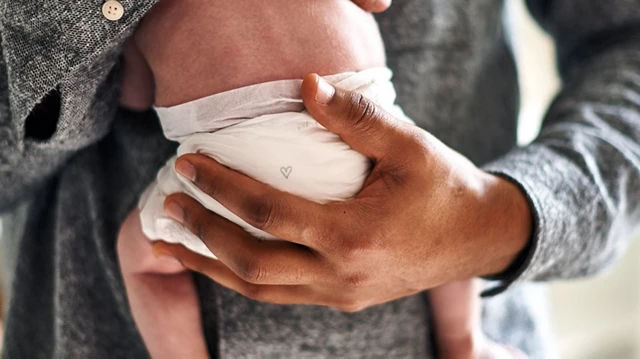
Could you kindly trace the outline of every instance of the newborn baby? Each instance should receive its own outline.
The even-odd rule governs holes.
[[[180,143],[178,154],[198,152],[209,156],[221,163],[269,185],[320,203],[348,199],[357,193],[368,175],[370,162],[316,122],[304,110],[300,94],[301,78],[311,72],[316,72],[338,87],[361,92],[401,121],[410,121],[394,103],[395,97],[390,71],[386,68],[383,44],[374,18],[346,0],[303,1],[275,0],[268,1],[244,0],[214,2],[195,0],[162,0],[149,12],[125,50],[125,65],[121,100],[124,106],[142,109],[154,104],[166,137]],[[153,358],[208,358],[196,292],[191,274],[178,263],[166,258],[156,258],[152,253],[150,240],[161,240],[180,244],[204,256],[216,258],[198,238],[163,213],[163,200],[171,193],[184,192],[196,199],[205,207],[234,222],[258,238],[276,239],[252,227],[176,173],[174,156],[159,172],[157,178],[142,195],[139,206],[124,222],[118,240],[118,254],[132,313],[146,346]],[[483,357],[482,351],[469,344],[486,343],[480,339],[477,291],[470,280],[439,287],[429,292],[434,312],[439,350],[443,357]]]

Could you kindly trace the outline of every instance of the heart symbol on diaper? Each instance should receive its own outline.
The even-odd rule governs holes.
[[[282,167],[281,166],[280,171],[287,180],[292,172],[292,167],[290,166],[286,166],[288,167]]]

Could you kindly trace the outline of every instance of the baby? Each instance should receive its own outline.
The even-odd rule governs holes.
[[[162,0],[147,14],[126,50],[121,102],[126,106],[143,110],[154,104],[166,136],[180,143],[178,154],[197,152],[208,155],[225,165],[279,189],[322,203],[350,198],[360,189],[370,170],[370,162],[316,122],[305,112],[300,95],[301,78],[313,71],[339,87],[361,92],[402,121],[410,121],[394,103],[395,97],[390,71],[385,67],[384,47],[374,18],[347,0],[297,1],[285,0],[236,0],[232,1]],[[191,274],[177,262],[166,258],[156,258],[151,252],[151,239],[178,243],[204,256],[216,258],[198,238],[163,213],[163,200],[169,193],[184,192],[198,200],[205,207],[239,225],[258,238],[275,239],[268,234],[255,229],[177,174],[174,169],[175,156],[159,172],[157,178],[142,195],[139,206],[124,222],[118,240],[118,254],[132,313],[147,348],[153,358],[208,358],[195,286]],[[438,350],[444,358],[484,358],[490,345],[479,331],[479,303],[473,281],[460,281],[428,291],[434,312]]]

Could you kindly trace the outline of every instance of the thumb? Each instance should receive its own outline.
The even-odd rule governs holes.
[[[401,122],[395,119],[372,101],[357,92],[344,90],[333,86],[316,74],[309,74],[304,79],[301,90],[302,97],[306,108],[312,117],[330,131],[338,135],[355,150],[374,160],[379,160],[390,152],[394,147],[401,146],[407,138],[401,126]]]

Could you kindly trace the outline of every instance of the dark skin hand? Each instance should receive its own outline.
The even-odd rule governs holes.
[[[207,157],[195,154],[183,155],[176,163],[176,170],[251,225],[282,239],[278,241],[257,240],[233,223],[209,211],[187,195],[174,193],[165,200],[165,211],[197,235],[220,260],[212,260],[178,246],[158,241],[154,246],[155,254],[175,257],[187,268],[204,274],[220,284],[258,301],[285,304],[310,304],[334,307],[346,311],[355,311],[416,293],[456,280],[497,273],[505,269],[524,247],[532,231],[530,208],[523,193],[513,183],[485,172],[420,128],[397,120],[360,94],[335,88],[313,73],[304,78],[302,93],[305,106],[311,115],[329,130],[337,134],[354,149],[372,159],[373,169],[362,189],[353,199],[321,205],[273,188],[226,167]]]

